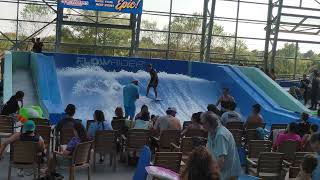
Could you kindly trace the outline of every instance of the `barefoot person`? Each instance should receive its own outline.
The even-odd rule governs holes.
[[[138,98],[139,100],[139,92],[138,83],[140,83],[136,80],[133,80],[130,84],[126,85],[123,89],[123,97],[125,112],[125,118],[128,118],[130,115],[130,120],[133,120],[135,116],[136,108],[135,103]]]
[[[148,64],[147,66],[147,70],[150,74],[151,78],[148,85],[147,89],[147,93],[146,95],[148,98],[150,88],[152,87],[154,90],[155,95],[155,99],[157,99],[158,95],[157,92],[158,80],[158,76],[156,71],[153,67],[152,64]]]
[[[221,110],[222,114],[227,111],[227,110],[229,107],[231,103],[235,102],[234,96],[233,98],[229,93],[229,89],[227,88],[223,88],[223,94],[219,99],[216,104],[217,107],[220,103],[221,107]]]

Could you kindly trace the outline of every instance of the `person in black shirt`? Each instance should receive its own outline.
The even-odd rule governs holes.
[[[302,137],[306,134],[310,134],[310,123],[308,122],[309,116],[310,115],[306,113],[302,113],[301,116],[301,121],[298,125],[297,130],[298,130],[297,134],[301,135],[299,136]]]
[[[8,115],[16,113],[20,110],[19,102],[21,102],[21,107],[23,106],[23,102],[24,92],[22,91],[17,91],[15,95],[11,97],[9,101],[4,105],[2,110],[1,115]]]
[[[74,119],[74,114],[75,116],[76,109],[75,105],[71,104],[68,104],[65,110],[66,116],[65,118],[60,120],[56,126],[56,135],[58,135],[60,133],[61,129],[66,128],[73,128],[74,124],[77,123],[78,123],[78,121]]]
[[[159,82],[158,76],[156,71],[153,67],[152,64],[148,64],[147,67],[147,69],[150,74],[151,78],[148,85],[147,89],[147,93],[146,95],[148,98],[149,91],[151,87],[154,89],[155,97],[156,100],[158,95],[157,92],[158,80]]]
[[[311,82],[309,82],[311,81],[307,79],[307,75],[305,74],[304,73],[303,78],[300,83],[301,83],[301,86],[300,87],[303,91],[304,104],[306,105],[308,103],[309,97],[308,98],[309,94],[309,90],[310,90],[309,86]]]
[[[36,53],[42,53],[43,44],[44,43],[40,41],[40,38],[35,38],[37,39],[34,38],[32,39],[33,45],[32,51]]]
[[[318,99],[320,88],[319,89],[320,83],[320,77],[318,72],[315,72],[315,74],[312,80],[311,97],[311,105],[310,109],[312,110],[316,110],[317,109]]]

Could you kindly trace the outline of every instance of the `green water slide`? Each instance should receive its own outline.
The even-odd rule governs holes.
[[[260,70],[256,68],[246,67],[238,67],[244,75],[245,75],[252,81],[263,91],[275,102],[280,106],[288,110],[301,113],[302,112],[313,113],[308,109],[299,101],[292,96],[284,89],[279,85],[271,79]]]

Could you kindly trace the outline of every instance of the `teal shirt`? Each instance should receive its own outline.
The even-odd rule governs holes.
[[[235,141],[231,132],[224,127],[224,126],[221,125],[217,127],[215,137],[214,135],[210,133],[208,137],[208,148],[212,155],[215,160],[219,160],[217,159],[221,156],[224,156],[225,159],[223,168],[221,171],[221,179],[224,180],[229,180],[231,177],[236,176],[236,177],[241,175],[242,171],[239,157]]]
[[[128,85],[123,88],[123,99],[124,103],[123,101],[125,107],[135,107],[135,100],[136,102],[138,95],[139,97],[139,90],[138,86],[135,85],[131,83],[131,84]]]

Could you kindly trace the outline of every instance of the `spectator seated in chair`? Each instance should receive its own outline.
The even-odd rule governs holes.
[[[310,129],[310,134],[305,134],[302,139],[302,146],[304,150],[305,148],[305,146],[310,143],[311,136],[316,133],[317,133],[319,128],[317,124],[311,124]]]
[[[246,124],[259,124],[264,123],[264,120],[261,114],[260,115],[261,109],[261,108],[260,104],[256,104],[252,106],[252,111],[247,120],[245,125],[244,125],[246,128]]]
[[[223,113],[221,117],[221,121],[222,125],[227,126],[225,125],[229,122],[241,122],[242,120],[242,119],[241,115],[237,112],[235,111],[237,104],[234,102],[230,102],[229,106],[225,108],[226,112]]]
[[[88,130],[88,136],[92,139],[94,139],[96,132],[97,131],[108,130],[112,130],[112,128],[110,124],[106,122],[105,123],[105,118],[104,113],[100,110],[96,110],[94,113],[93,117],[95,122],[91,124]]]
[[[35,132],[36,129],[35,124],[33,121],[29,120],[24,124],[22,131],[22,133],[18,132],[14,134],[6,140],[3,143],[0,148],[0,161],[3,157],[3,154],[5,150],[8,145],[20,140],[21,141],[31,141],[37,143],[38,143],[38,148],[39,152],[44,152],[44,148],[45,146],[44,141],[41,136],[37,135]]]
[[[318,162],[316,156],[312,154],[307,154],[306,156],[305,154],[303,161],[300,166],[300,171],[297,177],[295,178],[290,178],[289,175],[290,172],[287,173],[285,179],[286,180],[312,180],[312,176],[313,172],[316,168],[318,164]]]
[[[78,123],[74,118],[75,112],[76,114],[76,109],[75,105],[71,104],[68,104],[65,110],[66,117],[58,122],[58,123],[55,130],[56,135],[58,135],[60,133],[61,129],[66,128],[71,128],[75,125],[74,124]]]
[[[166,112],[167,115],[165,116],[159,117],[155,124],[154,129],[161,133],[164,130],[181,130],[182,126],[181,128],[180,120],[176,118],[177,111],[176,108],[173,107],[169,107]]]
[[[182,137],[188,130],[193,129],[204,129],[203,125],[201,123],[201,116],[202,112],[197,112],[199,113],[193,113],[191,119],[191,124],[184,129],[182,133]]]
[[[276,141],[274,145],[274,149],[277,150],[279,148],[280,144],[286,141],[290,141],[288,140],[295,141],[299,141],[297,142],[301,143],[301,139],[299,135],[297,133],[297,124],[294,122],[292,122],[288,125],[287,130],[287,131],[283,133],[279,133],[276,139]]]
[[[56,173],[55,171],[57,163],[61,164],[62,162],[66,162],[69,166],[71,163],[71,158],[65,158],[69,156],[70,157],[78,144],[89,141],[85,127],[80,123],[75,123],[73,126],[74,133],[74,137],[69,141],[65,148],[62,147],[61,146],[59,151],[50,156],[48,163],[48,168],[47,173],[49,176],[52,175],[56,175]]]
[[[207,111],[210,111],[214,113],[219,116],[223,115],[222,114],[222,112],[218,109],[216,105],[212,104],[209,104],[207,107]]]
[[[135,117],[135,121],[133,123],[132,127],[135,129],[149,129],[150,114],[148,108],[148,106],[147,105],[143,105],[141,108],[141,110]]]

